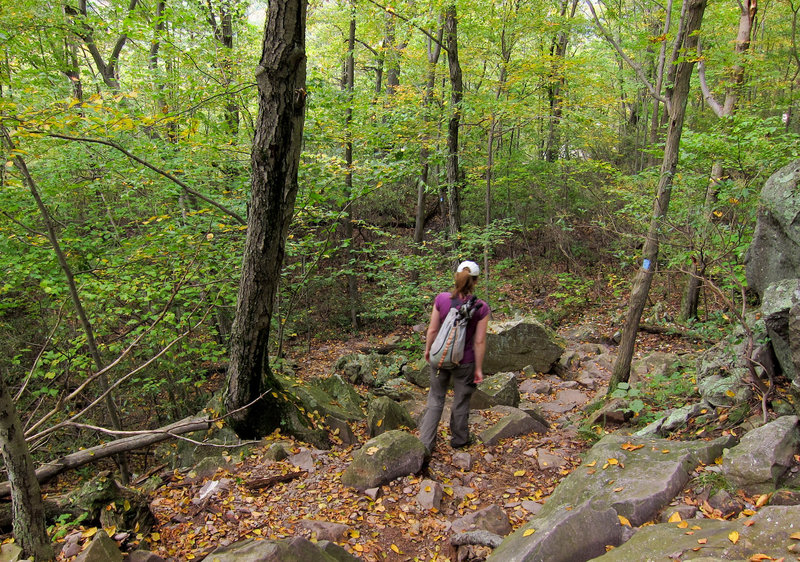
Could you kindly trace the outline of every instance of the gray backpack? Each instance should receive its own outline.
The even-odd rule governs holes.
[[[451,306],[441,325],[438,333],[430,349],[430,363],[434,369],[446,369],[458,366],[463,357],[466,337],[467,325],[473,314],[480,306],[477,297],[473,296],[462,304],[461,299],[454,296],[451,300]]]

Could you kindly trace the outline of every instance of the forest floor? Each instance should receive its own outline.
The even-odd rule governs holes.
[[[229,469],[220,469],[210,478],[199,478],[191,473],[174,473],[169,482],[151,494],[151,507],[158,521],[156,529],[136,542],[169,561],[200,559],[217,547],[248,538],[284,538],[298,535],[311,536],[300,521],[308,519],[345,524],[348,530],[337,542],[365,561],[451,560],[450,529],[452,522],[469,513],[494,505],[502,506],[514,529],[526,522],[559,484],[581,461],[581,455],[592,445],[577,432],[583,413],[578,406],[571,412],[550,415],[551,428],[545,435],[531,434],[509,439],[492,448],[477,441],[466,449],[474,462],[468,471],[454,465],[445,414],[440,425],[440,438],[426,474],[403,477],[381,487],[376,498],[342,485],[340,477],[358,447],[334,446],[331,450],[319,451],[282,435],[273,435],[252,450],[249,456]],[[364,340],[317,343],[294,358],[300,367],[297,373],[301,378],[330,373],[334,362],[343,355],[359,350]],[[637,356],[659,351],[696,352],[699,344],[676,336],[641,334],[637,344]],[[313,467],[300,467],[290,459],[275,462],[266,458],[267,445],[277,439],[291,443],[291,453],[309,452],[314,460]],[[444,494],[440,509],[424,509],[416,500],[425,477],[443,484]],[[491,421],[491,411],[475,412],[471,420],[473,434]],[[542,403],[552,400],[560,382],[568,386],[568,381],[550,377],[554,382],[553,395],[522,395],[530,401]],[[610,335],[616,330],[608,317],[580,318],[581,322],[592,321]],[[285,480],[263,488],[253,488],[253,481],[271,477]],[[198,500],[209,482],[217,482],[220,488],[206,500]],[[407,329],[393,335],[421,342],[421,334]],[[354,427],[361,444],[368,439],[365,422]],[[582,389],[589,399],[606,390],[604,384],[592,390]],[[474,559],[480,560],[489,550],[474,546]],[[536,460],[544,452],[553,463],[544,466]],[[565,321],[557,331],[567,332],[573,325]],[[87,542],[93,529],[79,529]]]

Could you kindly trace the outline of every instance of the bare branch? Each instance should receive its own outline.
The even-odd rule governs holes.
[[[41,132],[52,138],[57,138],[70,141],[99,144],[111,147],[119,151],[129,158],[168,179],[178,185],[185,191],[206,202],[220,210],[233,218],[242,225],[246,225],[247,221],[234,211],[222,205],[203,195],[190,187],[184,182],[172,174],[135,155],[114,141],[84,137],[77,137],[68,135],[53,133],[47,133],[43,131]]]

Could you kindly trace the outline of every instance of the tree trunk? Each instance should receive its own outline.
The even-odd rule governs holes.
[[[713,99],[707,86],[703,87],[705,97],[720,118],[725,118],[734,114],[745,75],[745,66],[742,61],[750,47],[752,30],[754,25],[758,7],[757,0],[745,0],[740,6],[741,11],[736,41],[734,47],[736,62],[731,70],[724,101],[721,107]],[[692,257],[693,271],[687,275],[686,288],[681,306],[680,317],[683,321],[697,318],[701,283],[705,270],[705,258],[700,251]],[[703,241],[709,237],[710,224],[713,219],[713,208],[717,198],[718,186],[722,180],[724,171],[721,160],[715,160],[712,165],[711,175],[704,200],[701,233]],[[706,83],[701,72],[701,82]]]
[[[657,193],[652,215],[642,254],[642,265],[639,269],[634,280],[622,336],[609,385],[609,393],[613,391],[619,383],[628,381],[639,324],[647,299],[658,257],[660,233],[668,213],[674,175],[677,169],[680,141],[688,97],[691,74],[695,60],[693,54],[697,46],[697,32],[700,28],[707,0],[685,0],[688,4],[687,17],[683,36],[682,52],[688,54],[678,63],[671,93],[669,106],[671,111]]]
[[[24,556],[33,558],[38,561],[53,560],[55,555],[46,531],[44,511],[39,484],[36,478],[32,459],[23,436],[23,430],[13,400],[5,384],[4,376],[0,376],[0,445],[3,459],[11,486],[12,504],[13,534],[23,551]]]
[[[446,162],[449,227],[449,232],[453,244],[457,247],[458,241],[457,236],[461,229],[460,200],[460,190],[461,192],[459,165],[459,132],[463,89],[462,72],[459,60],[458,51],[457,18],[456,5],[452,4],[447,7],[445,19],[447,52],[451,90],[451,113],[448,123],[448,130],[447,145],[448,149]]]
[[[35,201],[47,233],[47,237],[56,256],[61,269],[65,276],[70,297],[86,337],[86,343],[96,368],[98,372],[103,370],[105,366],[96,342],[92,325],[83,306],[73,274],[58,239],[53,222],[47,207],[41,197],[37,185],[29,171],[24,159],[19,155],[14,155],[13,160],[15,165],[21,174]],[[122,426],[113,397],[109,389],[108,375],[103,374],[98,380],[112,425],[116,430],[121,430]],[[130,475],[125,456],[121,455],[116,459],[120,468],[122,482],[127,483]],[[10,149],[16,148],[4,126],[2,130],[3,139]]]
[[[345,63],[345,78],[343,86],[347,96],[347,107],[345,113],[345,161],[347,170],[345,177],[345,188],[347,203],[343,219],[345,235],[347,242],[344,251],[345,266],[348,271],[347,275],[348,298],[350,309],[351,325],[354,331],[359,328],[359,299],[357,278],[354,272],[355,262],[353,249],[354,237],[354,216],[353,209],[354,205],[353,190],[353,148],[352,135],[354,80],[354,56],[356,29],[355,4],[352,4],[347,46],[348,51]]]
[[[417,187],[417,199],[414,238],[415,247],[419,247],[423,242],[425,222],[425,193],[429,183],[430,165],[429,161],[431,152],[429,145],[432,137],[427,132],[423,135],[420,153],[421,169]],[[440,26],[437,35],[437,42],[428,37],[428,68],[426,84],[423,99],[423,117],[427,127],[433,120],[430,114],[430,109],[436,78],[436,68],[441,52],[441,42],[444,28]]]
[[[259,100],[259,108],[251,157],[252,173],[248,225],[235,319],[232,327],[230,358],[225,405],[230,415],[231,428],[242,438],[260,437],[279,427],[282,419],[283,403],[270,393],[279,386],[269,370],[268,344],[275,297],[285,251],[285,243],[298,189],[298,170],[304,121],[305,99],[306,55],[305,50],[306,0],[272,0],[269,4],[260,62],[256,72]]]
[[[562,89],[566,84],[564,72],[564,59],[566,54],[569,37],[568,32],[562,30],[557,33],[553,40],[550,51],[553,66],[547,90],[550,109],[547,138],[544,152],[545,162],[555,162],[558,158],[561,151],[559,129],[562,117],[563,109]],[[562,0],[560,17],[565,20],[569,9],[569,19],[574,18],[577,7],[578,0],[571,0],[571,7],[569,6],[570,0]]]

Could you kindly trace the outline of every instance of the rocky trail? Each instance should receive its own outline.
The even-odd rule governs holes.
[[[560,374],[518,373],[519,389],[523,403],[534,405],[549,424],[548,432],[525,434],[488,446],[479,440],[458,452],[448,445],[447,410],[443,413],[438,444],[425,472],[400,478],[366,493],[343,485],[339,479],[359,446],[339,444],[324,452],[276,433],[250,449],[247,457],[238,461],[234,450],[224,451],[221,462],[213,462],[189,471],[175,471],[167,476],[165,484],[151,492],[151,508],[158,522],[151,532],[140,537],[114,537],[149,550],[167,561],[201,559],[214,549],[246,539],[279,539],[296,536],[332,540],[363,560],[481,560],[492,551],[483,545],[463,545],[457,553],[450,540],[454,532],[469,529],[476,516],[482,520],[477,526],[503,537],[538,513],[557,485],[578,467],[590,444],[577,430],[585,417],[584,409],[598,393],[605,392],[614,351],[605,344],[576,342],[572,328],[562,330],[568,344]],[[329,371],[334,359],[359,347],[358,341],[345,346],[334,344],[318,347],[298,360],[302,376],[318,376]],[[642,353],[658,351],[685,353],[695,351],[696,346],[679,338],[642,334]],[[71,560],[93,538],[95,528],[80,528],[65,537],[60,560]],[[474,410],[469,425],[476,436],[502,416],[496,409]],[[365,422],[352,424],[360,445],[368,440],[368,430]],[[612,329],[593,325],[594,332]]]

